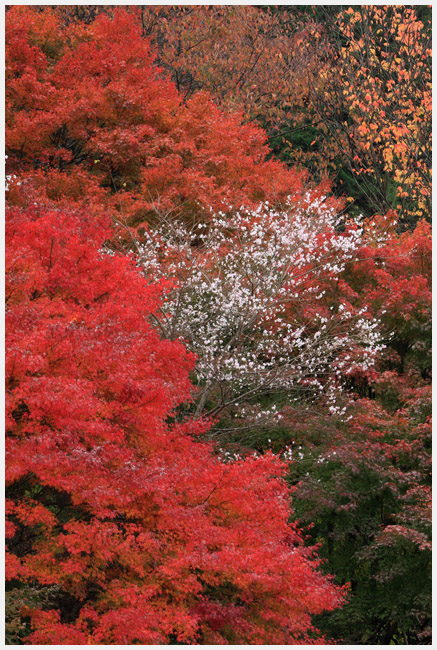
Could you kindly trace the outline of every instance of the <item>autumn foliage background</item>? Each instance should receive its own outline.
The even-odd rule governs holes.
[[[6,13],[6,572],[7,644],[430,644],[431,229],[430,225],[431,15],[427,6],[327,6],[323,7],[175,6],[98,7],[84,6],[12,6]]]

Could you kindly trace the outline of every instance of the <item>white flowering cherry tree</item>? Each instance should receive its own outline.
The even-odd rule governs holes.
[[[213,214],[208,222],[188,225],[158,211],[159,223],[135,243],[138,262],[147,276],[162,278],[167,288],[156,324],[166,338],[184,340],[197,357],[195,381],[197,388],[196,415],[227,420],[230,427],[266,425],[281,418],[280,407],[273,397],[279,393],[290,401],[310,401],[321,392],[331,402],[331,410],[335,411],[340,378],[353,365],[369,365],[380,346],[376,322],[343,300],[336,304],[327,299],[326,288],[337,281],[347,262],[353,258],[361,241],[361,230],[355,223],[344,226],[329,201],[308,191],[300,200],[281,212],[263,203],[255,210],[239,210],[232,214]]]

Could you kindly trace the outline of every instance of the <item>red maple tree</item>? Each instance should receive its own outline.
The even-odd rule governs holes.
[[[197,93],[185,103],[174,85],[154,63],[154,55],[142,35],[139,17],[120,8],[112,16],[100,15],[90,24],[78,23],[64,24],[57,12],[49,6],[38,12],[34,7],[13,7],[7,14],[7,62],[6,133],[9,174],[20,174],[25,189],[31,184],[39,196],[67,204],[85,203],[88,211],[108,211],[136,225],[149,220],[156,207],[162,211],[206,218],[210,210],[252,205],[261,200],[278,201],[286,199],[290,187],[301,181],[303,175],[288,171],[278,162],[265,160],[269,152],[264,131],[254,124],[242,124],[242,114],[222,112],[205,92]],[[10,200],[23,205],[26,196],[25,192],[11,195]]]
[[[365,245],[343,275],[341,282],[331,286],[331,301],[343,295],[356,307],[362,305],[381,320],[380,330],[386,344],[375,365],[366,371],[356,368],[346,376],[356,399],[349,404],[345,422],[320,411],[304,420],[294,413],[288,422],[293,434],[291,476],[298,486],[294,495],[295,514],[302,524],[313,522],[310,539],[323,539],[321,553],[328,559],[329,567],[339,581],[349,581],[352,587],[350,600],[341,611],[317,621],[326,633],[351,644],[428,643],[431,637],[431,307],[431,227],[426,221],[420,222],[413,232],[395,233],[380,241],[383,230],[388,231],[389,218],[377,217],[368,226]]]
[[[20,607],[19,616],[31,618],[31,630],[24,642],[33,644],[160,643],[293,643],[318,642],[310,615],[340,605],[343,593],[318,571],[314,551],[303,548],[297,527],[289,524],[289,492],[283,479],[284,465],[272,454],[224,463],[209,445],[194,436],[205,428],[205,423],[183,421],[175,408],[190,398],[189,372],[194,362],[180,342],[161,340],[147,320],[158,306],[160,287],[141,276],[128,256],[105,253],[103,243],[111,231],[102,223],[75,212],[10,209],[7,216],[7,513],[8,559],[7,574],[13,598],[28,585],[42,595],[36,604]]]

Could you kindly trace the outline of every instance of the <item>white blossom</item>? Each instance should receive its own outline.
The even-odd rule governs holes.
[[[266,202],[253,211],[242,209],[231,214],[212,214],[210,222],[190,225],[162,215],[159,226],[149,230],[136,245],[139,263],[145,275],[169,283],[157,322],[164,337],[184,340],[197,357],[195,381],[198,387],[197,415],[204,414],[208,398],[214,397],[214,406],[206,413],[215,415],[230,407],[235,417],[261,425],[281,419],[280,407],[259,408],[258,400],[264,395],[278,391],[310,398],[325,393],[332,414],[340,414],[335,397],[339,390],[338,379],[353,365],[368,368],[380,348],[377,322],[366,317],[365,310],[355,312],[342,303],[326,308],[326,277],[337,278],[360,245],[362,232],[358,226],[339,233],[340,218],[319,198],[311,201],[311,207],[304,210],[296,207],[279,213]],[[310,320],[305,315],[306,304],[317,307]]]

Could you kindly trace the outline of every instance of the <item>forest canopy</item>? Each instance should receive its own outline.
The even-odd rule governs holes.
[[[100,644],[187,645],[430,644],[431,563],[431,9],[424,6],[215,6],[16,5],[6,10],[6,644],[93,645]]]

